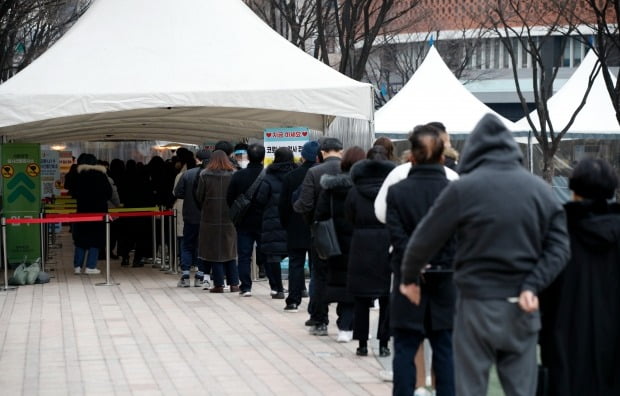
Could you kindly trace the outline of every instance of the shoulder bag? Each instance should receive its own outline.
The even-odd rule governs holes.
[[[238,225],[243,219],[251,203],[252,198],[256,190],[260,184],[264,177],[265,171],[263,170],[258,176],[246,192],[239,195],[232,204],[229,209],[229,215],[233,224]]]
[[[337,236],[333,219],[333,197],[330,197],[330,218],[325,220],[313,222],[311,230],[312,230],[313,242],[319,258],[326,260],[333,257],[341,255],[341,251]]]

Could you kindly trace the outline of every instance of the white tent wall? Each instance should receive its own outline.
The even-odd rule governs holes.
[[[264,128],[297,125],[323,130],[324,118],[345,117],[371,121],[374,111],[371,85],[352,80],[300,50],[270,28],[239,0],[95,0],[89,9],[63,37],[29,66],[0,86],[0,134],[10,141],[49,143],[76,141],[127,140],[175,140],[198,144],[206,140],[260,138]]]
[[[466,137],[485,114],[492,113],[499,117],[509,129],[513,131],[514,123],[500,116],[470,93],[454,75],[433,45],[429,50],[424,60],[410,79],[400,91],[381,108],[375,113],[375,130],[377,136],[406,139],[410,131],[417,125],[435,121],[443,122],[450,134]]]

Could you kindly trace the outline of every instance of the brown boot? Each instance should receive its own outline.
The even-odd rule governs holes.
[[[224,293],[224,287],[222,286],[216,286],[209,289],[210,293]]]

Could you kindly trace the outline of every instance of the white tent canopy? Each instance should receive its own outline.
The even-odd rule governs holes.
[[[565,136],[575,137],[591,135],[591,137],[611,136],[615,134],[620,134],[620,127],[616,118],[614,109],[608,94],[601,70],[595,79],[585,105],[581,110]],[[555,131],[559,132],[567,125],[574,112],[580,104],[587,89],[588,82],[592,71],[597,64],[597,57],[594,51],[589,51],[581,64],[569,79],[547,102],[551,121]],[[531,129],[525,117],[515,124],[518,131],[527,131]],[[535,126],[540,129],[540,122],[536,110],[529,114]]]
[[[488,113],[492,113],[499,117],[511,131],[514,125],[511,121],[500,116],[470,93],[454,75],[442,59],[433,45],[429,50],[423,62],[405,86],[375,114],[375,130],[377,134],[395,137],[408,134],[417,125],[435,121],[443,122],[450,134],[469,134],[481,118]]]
[[[28,67],[0,86],[0,133],[9,140],[47,143],[80,140],[171,140],[200,143],[208,139],[233,139],[246,136],[260,137],[264,127],[305,126],[321,131],[334,116],[371,120],[374,112],[372,86],[348,78],[295,47],[265,24],[239,0],[96,0],[75,25],[51,48]]]

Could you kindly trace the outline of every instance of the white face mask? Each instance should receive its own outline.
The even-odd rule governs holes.
[[[240,163],[238,164],[242,167],[240,168],[246,168],[249,163],[249,161],[247,160],[242,160],[238,162]]]

